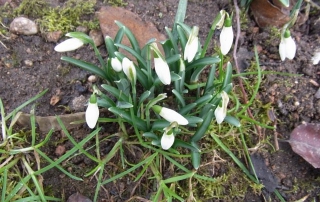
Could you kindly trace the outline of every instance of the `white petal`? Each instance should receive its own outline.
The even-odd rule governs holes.
[[[234,38],[232,26],[228,27],[223,26],[220,36],[220,46],[221,52],[224,56],[225,55],[230,51],[233,41],[233,36]]]
[[[312,60],[313,65],[315,65],[319,63],[320,59],[320,51],[316,52],[315,51],[314,55],[311,60]]]
[[[132,61],[131,62],[128,58],[124,57],[126,58],[123,58],[122,63],[123,72],[124,72],[130,81],[136,80],[136,70]],[[132,72],[132,75],[129,73]]]
[[[91,129],[95,127],[99,117],[99,109],[97,103],[90,103],[90,101],[86,110],[85,116],[87,125],[91,128]]]
[[[180,125],[186,125],[188,124],[188,120],[181,115],[175,111],[164,107],[163,106],[159,114],[161,116],[169,122],[172,123],[172,122],[176,122]]]
[[[215,115],[217,123],[220,124],[222,123],[226,116],[226,113],[225,115],[223,107],[218,106],[215,110]]]
[[[171,83],[171,79],[170,70],[168,65],[163,59],[159,57],[160,58],[154,58],[155,69],[156,73],[160,80],[164,85],[169,85]]]
[[[217,106],[217,107],[215,111],[215,116],[218,124],[223,123],[221,122],[225,119],[227,112],[227,106],[229,101],[229,97],[227,93],[224,91],[222,91],[221,94],[222,99],[221,103],[222,101],[222,106]]]
[[[79,39],[75,38],[72,38],[68,39],[64,41],[56,46],[55,46],[54,50],[58,52],[63,52],[72,51],[77,49],[81,47],[84,43]]]
[[[282,39],[279,45],[279,52],[281,60],[284,61],[286,57],[286,45],[284,41]]]
[[[295,55],[296,51],[296,45],[292,37],[291,36],[287,38],[284,38],[284,40],[286,48],[286,57],[289,59],[293,59]]]
[[[122,70],[122,65],[119,59],[115,57],[116,58],[112,58],[111,61],[111,65],[113,69],[117,72],[123,71]]]
[[[188,43],[186,45],[184,53],[184,60],[188,60],[188,62],[191,62],[194,58],[198,50],[198,37],[193,37],[192,40],[188,41]]]
[[[161,139],[161,145],[162,149],[167,150],[173,145],[175,138],[173,134],[172,135],[168,135],[165,133],[164,133]]]

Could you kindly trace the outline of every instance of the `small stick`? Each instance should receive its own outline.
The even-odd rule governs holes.
[[[240,33],[240,19],[239,15],[240,11],[237,2],[237,0],[234,0],[234,4],[236,15],[236,19],[237,27],[236,38],[233,53],[233,58],[235,63],[237,74],[241,73],[240,72],[237,59],[237,49],[239,41]],[[247,96],[247,94],[244,88],[241,77],[239,77],[239,85],[241,89],[243,97],[244,103],[245,105],[248,101]],[[262,138],[261,128],[257,125],[255,125],[256,130],[260,138],[261,136]],[[248,106],[247,112],[250,118],[254,120],[254,118],[249,107]]]

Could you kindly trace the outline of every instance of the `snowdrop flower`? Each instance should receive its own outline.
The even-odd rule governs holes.
[[[157,75],[161,82],[165,85],[170,85],[171,81],[171,77],[169,67],[166,61],[165,61],[160,57],[154,57],[155,70]]]
[[[163,118],[169,122],[171,123],[176,122],[180,125],[186,125],[188,124],[188,120],[181,115],[175,111],[168,108],[163,107],[156,105],[152,106],[153,110]]]
[[[226,15],[226,11],[224,10],[220,10],[219,15],[220,15],[220,19],[217,23],[216,25],[217,29],[221,29],[223,27],[224,23],[225,15]]]
[[[123,58],[122,63],[122,67],[123,71],[131,82],[136,83],[136,70],[134,65],[132,61],[131,62],[128,58],[124,57],[126,58]]]
[[[111,58],[111,65],[113,69],[117,72],[121,72],[122,70],[122,65],[120,61],[117,57],[113,57],[115,58]]]
[[[224,119],[225,119],[227,111],[227,107],[229,100],[228,94],[224,91],[222,91],[220,95],[221,95],[222,101],[222,105],[221,107],[218,105],[214,112],[215,114],[216,119],[218,124],[221,124]]]
[[[72,51],[77,49],[84,45],[84,42],[82,40],[75,38],[72,38],[68,39],[62,42],[56,46],[55,46],[54,50],[57,52],[63,52]]]
[[[281,41],[279,47],[279,52],[281,60],[283,61],[287,58],[289,59],[293,59],[295,55],[296,51],[296,45],[290,34],[290,31],[288,30],[286,30],[284,36],[285,37],[281,37]]]
[[[228,14],[225,20],[224,25],[220,34],[220,38],[219,36],[220,42],[220,46],[221,52],[224,56],[225,55],[230,51],[233,41],[234,36],[232,26],[231,20]]]
[[[162,149],[167,150],[173,145],[175,138],[175,137],[172,130],[170,126],[163,129],[165,130],[165,131],[162,136],[161,141],[161,145]]]
[[[191,62],[194,58],[198,50],[198,45],[199,41],[198,36],[199,27],[195,26],[192,29],[187,42],[184,52],[184,60],[188,60],[188,62]]]
[[[95,95],[96,94],[92,94],[89,101],[88,106],[86,110],[85,116],[87,125],[91,128],[91,129],[95,127],[99,117],[99,109],[97,103],[97,99]]]
[[[316,51],[314,54],[314,55],[311,60],[312,60],[313,65],[317,65],[319,63],[320,59],[320,51]]]
[[[158,48],[156,43],[152,43],[151,46],[154,52],[154,59],[155,71],[157,75],[160,80],[164,85],[168,85],[171,83],[171,79],[170,70],[168,65],[166,61],[164,60],[162,55],[159,49]]]

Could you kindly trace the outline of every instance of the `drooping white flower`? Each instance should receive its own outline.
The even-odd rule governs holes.
[[[279,52],[281,60],[283,61],[287,58],[289,59],[293,59],[295,55],[296,51],[296,45],[293,39],[290,34],[290,31],[288,30],[286,30],[284,35],[285,36],[281,38],[281,41],[279,45]]]
[[[123,57],[122,63],[122,67],[123,71],[131,82],[135,83],[136,81],[136,70],[134,65],[132,61],[125,57],[124,59]]]
[[[87,125],[91,128],[91,129],[95,127],[99,117],[99,109],[97,103],[97,99],[95,95],[96,94],[92,94],[89,101],[88,106],[86,110],[85,116]]]
[[[84,42],[82,40],[75,38],[72,38],[68,39],[62,42],[56,46],[55,46],[54,50],[57,52],[63,52],[72,51],[77,49],[84,45]]]
[[[161,82],[165,85],[170,85],[171,81],[171,77],[169,67],[166,61],[159,57],[158,58],[154,57],[155,70],[157,75]]]
[[[215,116],[218,124],[221,124],[225,118],[226,116],[227,110],[227,106],[229,101],[229,97],[227,93],[224,91],[222,91],[220,95],[221,95],[222,100],[221,101],[222,106],[221,107],[218,105],[215,110]]]
[[[163,56],[158,48],[156,43],[155,42],[150,45],[150,46],[154,53],[154,59],[155,71],[160,81],[165,85],[169,85],[171,82],[170,68],[169,67]]]
[[[231,20],[229,16],[227,16],[225,20],[224,25],[220,34],[220,38],[219,36],[220,41],[220,45],[221,53],[224,55],[226,55],[230,50],[233,43],[233,39],[234,37]]]
[[[317,65],[319,63],[320,59],[320,51],[316,51],[314,54],[314,55],[311,60],[312,60],[313,65]]]
[[[177,122],[180,125],[186,125],[188,124],[188,120],[181,115],[177,112],[171,109],[165,107],[157,106],[159,105],[155,105],[152,107],[154,111],[166,120],[171,123],[173,122]]]
[[[162,136],[161,141],[161,145],[162,149],[167,150],[173,145],[175,138],[174,133],[173,135],[172,130],[169,130],[169,132],[166,128],[164,129],[165,131]]]
[[[122,70],[122,65],[120,60],[116,57],[112,58],[111,59],[111,65],[113,69],[117,72],[121,72]]]
[[[184,60],[188,60],[186,61],[191,62],[194,58],[198,50],[198,45],[199,41],[198,36],[199,27],[195,26],[194,26],[190,34],[184,51]]]

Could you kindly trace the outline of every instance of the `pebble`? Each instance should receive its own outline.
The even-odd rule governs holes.
[[[76,82],[75,85],[75,90],[80,93],[85,93],[87,91],[87,87],[83,86],[81,82]]]
[[[66,151],[66,150],[65,146],[61,145],[58,145],[55,150],[55,154],[59,157],[63,155]]]
[[[315,94],[315,96],[318,100],[320,97],[320,87]]]
[[[93,201],[79,193],[74,193],[76,194],[72,194],[68,199],[67,202],[91,202]]]
[[[83,26],[78,26],[76,29],[77,32],[81,32],[86,33],[88,32],[88,28]]]
[[[58,41],[62,36],[63,32],[61,31],[52,31],[54,32],[50,32],[46,33],[45,37],[48,42],[58,42]]]
[[[88,81],[92,83],[95,83],[97,81],[97,77],[95,75],[91,75],[88,77]]]
[[[89,32],[89,36],[93,39],[95,45],[98,47],[104,43],[104,39],[101,31],[99,30],[92,30]]]
[[[30,67],[34,66],[33,65],[33,61],[26,59],[25,61],[24,59],[24,64]]]
[[[72,101],[71,103],[73,104],[71,106],[72,110],[79,111],[83,111],[85,110],[85,106],[88,102],[88,100],[85,96],[81,95],[82,96],[75,97]]]
[[[38,30],[37,25],[31,20],[27,18],[23,17],[17,17],[11,22],[9,30],[10,30],[10,32],[17,34],[28,35],[32,35],[37,34]]]

